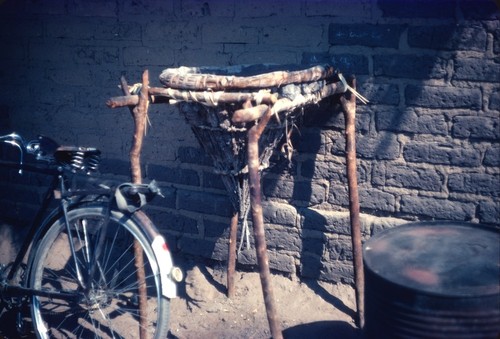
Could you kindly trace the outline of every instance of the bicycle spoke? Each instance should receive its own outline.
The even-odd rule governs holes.
[[[140,326],[144,326],[152,338],[166,338],[167,328],[165,321],[168,317],[169,301],[161,296],[160,276],[154,273],[152,267],[157,267],[158,263],[148,240],[136,223],[122,214],[118,218],[112,213],[104,233],[100,234],[107,206],[103,207],[67,211],[71,227],[68,231],[65,222],[59,221],[50,228],[42,243],[38,246],[31,283],[33,287],[53,292],[79,293],[79,298],[75,300],[39,297],[33,299],[33,320],[35,328],[40,327],[40,338],[139,338]],[[144,254],[144,263],[142,268],[145,272],[145,280],[147,308],[139,311],[139,305],[137,269],[135,262],[134,242],[139,242]],[[89,284],[85,289],[79,282],[78,269],[82,275],[82,280]],[[95,246],[98,242],[102,247],[96,251]],[[146,321],[141,325],[140,317]],[[42,328],[49,329],[48,334]]]

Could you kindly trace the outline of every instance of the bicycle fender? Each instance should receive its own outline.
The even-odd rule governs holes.
[[[171,277],[172,272],[175,268],[173,265],[172,259],[167,245],[162,235],[156,235],[151,244],[154,254],[157,260],[160,277],[161,277],[162,295],[168,298],[173,298],[177,297],[177,287],[175,283]],[[159,272],[153,272],[156,274]]]

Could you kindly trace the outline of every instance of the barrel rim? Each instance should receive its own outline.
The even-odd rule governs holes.
[[[473,295],[461,293],[452,293],[444,294],[441,292],[427,290],[405,285],[399,282],[391,280],[378,273],[367,264],[367,246],[371,243],[394,232],[400,231],[403,228],[409,228],[417,226],[451,226],[466,227],[470,228],[472,226],[477,229],[488,231],[500,236],[500,228],[483,224],[461,221],[439,220],[433,220],[431,221],[426,221],[410,222],[392,228],[386,229],[374,235],[363,244],[363,264],[365,270],[367,270],[379,279],[383,280],[383,282],[405,290],[415,292],[421,295],[426,295],[436,297],[454,299],[458,297],[462,298],[471,299],[494,297],[500,298],[500,287],[494,292]]]

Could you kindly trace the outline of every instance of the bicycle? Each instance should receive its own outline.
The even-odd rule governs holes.
[[[176,296],[176,285],[182,278],[181,270],[173,265],[171,254],[165,241],[153,223],[141,209],[148,202],[161,193],[156,183],[138,184],[123,183],[116,186],[110,186],[96,176],[100,158],[100,151],[94,148],[61,146],[50,138],[41,136],[26,143],[18,133],[0,136],[0,145],[18,151],[20,155],[16,161],[0,161],[1,166],[17,169],[21,175],[26,171],[52,176],[51,184],[14,261],[4,267],[0,277],[0,308],[17,308],[20,314],[30,306],[33,330],[38,338],[85,338],[89,337],[116,338],[137,338],[147,336],[153,338],[167,338],[170,307],[170,299]],[[142,263],[137,258],[134,246],[140,246],[144,257]],[[22,330],[24,322],[18,321],[18,329]],[[33,158],[27,163],[24,158]]]

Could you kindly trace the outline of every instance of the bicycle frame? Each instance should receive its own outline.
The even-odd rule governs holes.
[[[6,282],[0,291],[4,296],[17,297],[23,297],[40,296],[64,299],[69,299],[76,298],[75,294],[60,292],[49,292],[28,288],[24,286],[10,285],[7,283],[15,277],[17,272],[21,269],[23,259],[29,254],[30,250],[45,233],[46,227],[40,227],[40,225],[48,226],[48,223],[43,221],[52,219],[56,214],[63,214],[68,231],[69,225],[67,215],[68,209],[75,204],[70,201],[80,197],[97,196],[106,196],[110,205],[112,201],[113,193],[112,188],[88,189],[83,190],[77,189],[68,190],[65,183],[69,178],[63,169],[48,168],[26,164],[16,164],[0,160],[0,167],[4,167],[16,169],[21,173],[25,171],[35,173],[46,175],[52,177],[52,181],[46,192],[42,203],[30,225],[27,235],[12,265],[6,278]],[[79,265],[74,263],[78,273],[78,280],[83,289],[88,289],[90,284],[89,281],[84,281],[78,269]],[[47,214],[50,204],[56,200],[60,200],[59,205],[52,213]],[[91,268],[91,274],[93,274],[96,268],[95,262]],[[73,255],[75,251],[72,242],[69,242]],[[107,222],[104,222],[102,228],[107,227]],[[32,261],[29,256],[28,264]],[[108,217],[110,209],[108,207]]]

